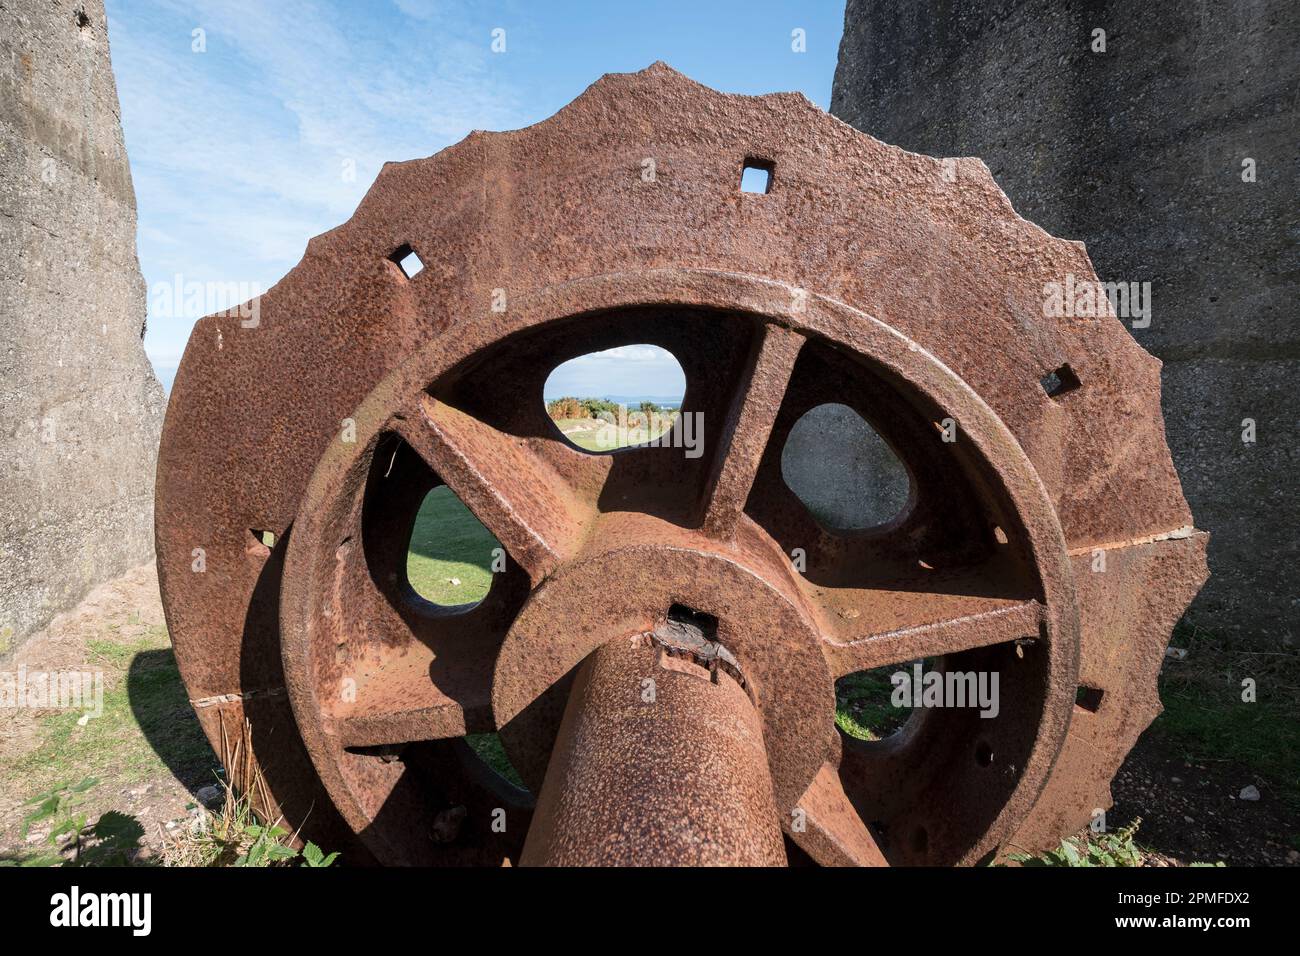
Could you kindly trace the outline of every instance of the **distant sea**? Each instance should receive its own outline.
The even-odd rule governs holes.
[[[682,401],[683,396],[625,395],[605,395],[601,397],[605,400],[631,407],[639,406],[645,400],[664,408],[678,408]]]

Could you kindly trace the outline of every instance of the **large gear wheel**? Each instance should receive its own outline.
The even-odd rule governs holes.
[[[1162,432],[1158,361],[1142,350],[1107,307],[1087,318],[1046,315],[1044,289],[1097,282],[1082,244],[1053,238],[1017,216],[980,161],[915,156],[853,130],[795,94],[724,96],[657,64],[637,74],[607,75],[552,118],[514,133],[478,133],[428,159],[386,165],[351,220],[310,242],[302,262],[248,311],[199,321],[175,380],[158,464],[157,555],[166,613],[182,674],[206,733],[266,812],[362,862],[974,864],[1010,849],[1050,846],[1110,804],[1108,781],[1159,707],[1155,681],[1171,629],[1205,578],[1205,534],[1194,531]],[[549,372],[568,358],[628,343],[657,344],[677,357],[688,382],[682,413],[703,424],[698,458],[669,443],[593,455],[569,444],[545,414],[541,390]],[[872,425],[907,468],[912,496],[899,519],[848,534],[822,527],[782,478],[784,439],[805,411],[830,401],[850,406]],[[485,600],[469,609],[439,609],[414,593],[404,571],[412,524],[426,493],[445,483],[500,541],[507,557]],[[848,739],[835,729],[835,681],[846,674],[924,658],[944,672],[999,675],[998,716],[960,707],[923,710],[885,742]],[[497,731],[528,790],[510,785],[478,760],[465,735]],[[769,174],[765,194],[740,190],[744,166]],[[411,278],[397,263],[413,251],[425,267]]]

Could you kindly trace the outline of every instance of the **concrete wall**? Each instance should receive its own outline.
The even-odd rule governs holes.
[[[1151,327],[1132,331],[1138,342],[1162,359],[1167,437],[1198,527],[1211,531],[1211,579],[1189,611],[1188,620],[1262,648],[1299,637],[1300,571],[1296,383],[1300,374],[1300,257],[1297,253],[1296,200],[1300,178],[1297,124],[1300,5],[1288,0],[1061,3],[1057,0],[849,0],[831,108],[840,118],[888,142],[928,155],[982,157],[1020,214],[1057,236],[1083,240],[1102,281],[1152,282]],[[1257,422],[1257,442],[1242,442],[1243,419]],[[1254,159],[1256,182],[1242,181],[1244,159]],[[1094,52],[1095,29],[1105,30],[1105,52]]]
[[[854,410],[836,402],[810,408],[793,426],[782,449],[782,474],[786,483],[824,526],[834,530],[856,530],[874,527],[891,521],[905,509],[910,496],[910,481],[905,467],[875,430]]]
[[[101,1],[0,0],[0,355],[0,655],[82,597],[91,587],[151,557],[153,472],[165,399],[141,347],[147,297],[136,255],[134,194],[120,125],[118,100],[110,65],[106,18]]]

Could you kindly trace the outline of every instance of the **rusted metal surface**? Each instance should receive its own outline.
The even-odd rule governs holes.
[[[653,636],[632,635],[603,644],[584,661],[574,681],[521,860],[523,865],[651,865],[786,865],[786,855],[766,757],[761,717],[742,686],[713,659],[691,653],[673,655]]]
[[[157,512],[159,580],[184,681],[210,738],[247,716],[274,813],[362,862],[498,864],[534,855],[540,860],[778,862],[783,854],[827,864],[971,864],[1010,846],[1043,847],[1108,805],[1111,776],[1159,707],[1154,681],[1170,629],[1205,577],[1205,535],[1194,531],[1162,435],[1158,366],[1113,318],[1045,318],[1045,284],[1096,279],[1083,249],[1020,220],[978,160],[939,161],[893,149],[823,114],[799,95],[720,95],[659,64],[637,74],[606,76],[549,121],[512,133],[479,133],[429,159],[386,166],[350,221],[310,242],[304,260],[260,300],[256,327],[219,315],[198,322],[176,377],[159,458]],[[688,383],[682,412],[703,415],[701,456],[670,445],[591,454],[571,446],[545,415],[541,388],[554,366],[578,355],[628,343],[658,344],[677,357]],[[833,400],[868,419],[909,468],[911,504],[895,523],[852,534],[823,529],[781,479],[784,437],[805,411]],[[1001,713],[989,720],[968,709],[927,710],[883,743],[845,739],[834,726],[836,678],[920,658],[1000,676]],[[436,608],[414,594],[404,573],[411,526],[426,492],[445,482],[500,540],[509,557],[485,599],[471,610]],[[662,717],[619,710],[646,661],[612,650],[633,635],[668,634],[685,608],[710,625],[718,683],[688,690]],[[621,813],[608,801],[661,793],[651,774],[697,751],[653,747],[661,722],[694,746],[716,746],[733,818],[709,820],[697,857],[676,853],[666,817],[684,807],[655,799]],[[533,840],[534,798],[487,770],[462,738],[495,731],[540,808]],[[768,194],[740,192],[741,167],[753,159],[773,169]],[[602,840],[590,821],[637,821],[638,846]],[[605,758],[621,787],[563,785]],[[1078,387],[1049,397],[1039,380],[1068,363]],[[747,730],[712,744],[702,724],[713,715]],[[409,246],[426,268],[409,280],[391,258]],[[564,809],[567,796],[592,810],[585,825]],[[671,687],[698,676],[668,669]]]

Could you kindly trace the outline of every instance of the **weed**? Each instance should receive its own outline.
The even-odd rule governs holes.
[[[35,808],[24,817],[21,830],[24,839],[29,834],[31,825],[48,821],[52,827],[44,842],[55,851],[28,855],[20,854],[0,861],[0,865],[43,866],[94,866],[131,864],[137,853],[145,830],[134,816],[114,811],[103,812],[95,823],[90,824],[86,814],[80,811],[81,797],[99,784],[98,778],[88,777],[76,784],[60,783],[27,801],[25,805]]]
[[[1144,865],[1144,853],[1134,842],[1133,838],[1141,822],[1139,817],[1129,825],[1114,832],[1095,834],[1089,831],[1086,836],[1081,835],[1064,839],[1058,848],[1035,855],[1017,853],[1009,855],[1009,859],[1026,866],[1073,867],[1135,867]]]
[[[232,740],[223,723],[221,740],[222,764],[229,768],[233,783],[218,778],[224,793],[219,810],[215,813],[203,812],[185,829],[175,834],[163,834],[168,842],[163,861],[170,866],[235,867],[263,867],[287,865],[301,856],[301,866],[315,868],[331,866],[339,856],[336,851],[327,855],[309,840],[300,852],[295,846],[298,836],[282,826],[282,819],[268,820],[259,808],[268,806],[268,794],[261,773],[251,755],[251,726],[244,720],[239,734]]]

